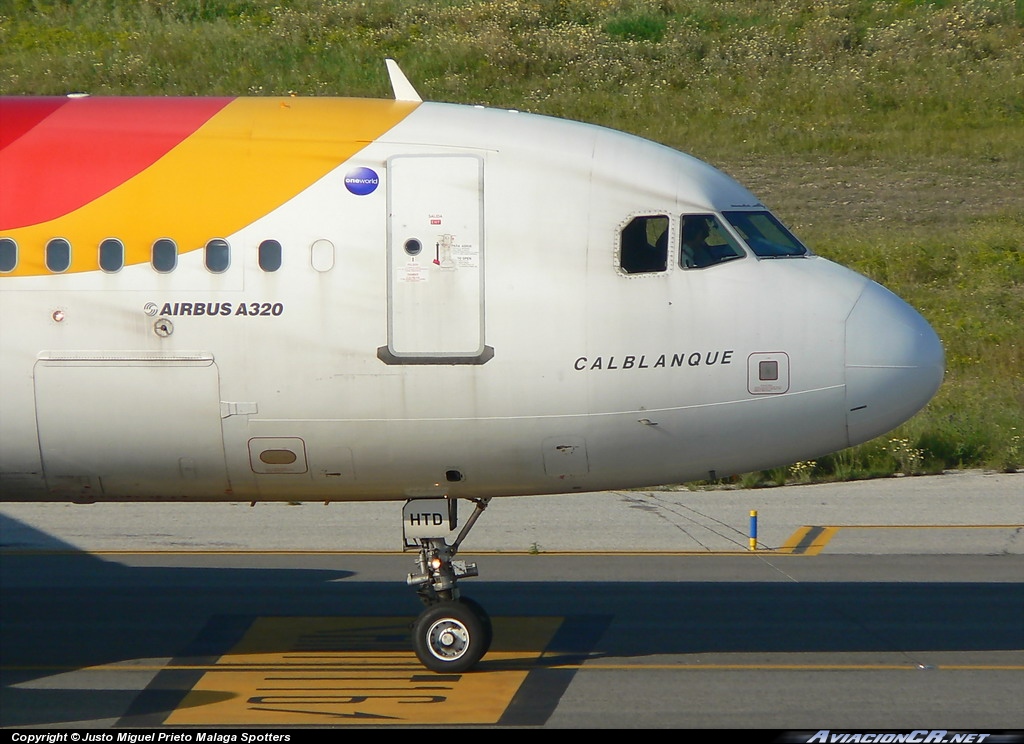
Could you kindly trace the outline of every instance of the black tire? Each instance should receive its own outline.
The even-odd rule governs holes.
[[[480,618],[475,610],[462,601],[447,601],[427,607],[419,616],[413,626],[413,645],[417,657],[428,670],[441,673],[462,673],[475,665],[486,650],[486,635]]]
[[[483,634],[483,652],[481,656],[485,655],[490,648],[493,638],[493,627],[491,619],[486,610],[477,602],[471,598],[463,596],[458,600],[476,613],[481,623]]]

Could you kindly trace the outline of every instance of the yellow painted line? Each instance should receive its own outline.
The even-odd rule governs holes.
[[[516,658],[523,662],[523,669],[554,669],[596,671],[650,670],[679,671],[771,671],[775,670],[818,671],[842,671],[849,670],[882,671],[1024,671],[1024,664],[939,664],[922,666],[911,664],[718,664],[661,664],[590,662],[569,664],[544,662],[543,657],[524,656]],[[1,672],[50,672],[54,673],[85,672],[118,672],[201,671],[213,674],[246,671],[265,673],[296,672],[307,668],[290,664],[268,665],[233,665],[229,663],[202,665],[169,664],[165,665],[138,665],[126,663],[82,667],[67,665],[0,665]],[[390,664],[372,669],[369,675],[360,675],[359,680],[373,681],[373,675],[392,674],[396,671],[412,671],[422,674],[428,674],[413,656],[409,655]],[[492,674],[503,674],[483,668],[472,672],[471,676],[476,679]],[[372,660],[368,658],[357,667],[362,673]],[[324,674],[324,668],[314,670]],[[493,657],[489,653],[485,660],[489,660]]]
[[[781,554],[798,555],[818,555],[831,540],[838,531],[839,527],[804,526],[797,530],[784,544],[780,550]]]
[[[582,665],[560,666],[551,668],[573,668],[586,671],[597,670],[606,670],[621,671],[625,669],[679,671],[834,671],[1007,671],[1024,671],[1024,665],[976,665],[964,664],[952,665],[880,664],[640,664],[636,665],[628,664],[587,663]]]
[[[1024,524],[954,525],[931,524],[905,525],[849,524],[826,526],[803,526],[797,529],[780,548],[770,548],[759,543],[756,552],[748,549],[722,550],[468,550],[460,552],[464,556],[564,556],[568,557],[609,556],[747,556],[768,554],[787,556],[801,556],[818,555],[841,530],[1024,530]],[[252,555],[305,556],[319,555],[344,556],[396,556],[409,554],[401,549],[389,550],[273,549],[113,549],[91,550],[0,547],[0,555],[43,556],[65,556],[86,554],[98,556]]]
[[[435,674],[424,670],[408,647],[409,618],[266,617],[257,618],[237,645],[210,666],[164,723],[168,725],[277,725],[362,723],[414,725],[443,724],[496,724],[561,624],[562,618],[495,618],[495,637],[502,639],[485,657],[493,671],[462,674]]]
[[[989,525],[945,525],[937,524],[915,525],[877,525],[865,524],[861,525],[804,526],[795,531],[779,550],[777,554],[802,555],[819,555],[840,530],[958,530],[962,529],[977,530],[1018,530],[1024,528],[1024,525],[1015,524]]]
[[[310,555],[353,556],[400,556],[409,554],[399,550],[260,550],[256,549],[234,550],[227,549],[165,550],[160,549],[146,550],[129,549],[123,550],[76,550],[62,549],[56,550],[34,549],[0,548],[0,555],[41,556],[69,556],[85,554],[99,556],[220,555],[292,555],[299,556]],[[481,556],[590,557],[601,556],[635,556],[639,557],[666,556],[753,555],[748,549],[731,551],[689,550],[685,551],[653,550],[622,551],[612,550],[546,551],[479,550],[475,551],[460,551],[459,555],[464,557]],[[769,548],[759,547],[758,553],[773,552]]]
[[[23,555],[62,556],[80,555],[85,554],[99,556],[166,555],[336,555],[350,555],[354,556],[365,555],[377,556],[386,555],[405,555],[402,550],[302,550],[290,549],[284,550],[262,549],[104,549],[98,550],[76,549],[38,549],[0,548],[0,555],[11,554]]]
[[[127,550],[123,551],[47,550],[6,548],[0,550],[0,556],[226,556],[405,556],[410,554],[399,551],[294,551],[220,550],[155,550],[149,551]],[[480,556],[534,556],[538,557],[565,556],[640,556],[748,556],[752,553],[747,550],[730,551],[540,551],[459,551],[461,557]],[[758,553],[771,553],[770,549],[760,547]]]
[[[984,525],[946,525],[938,524],[916,525],[880,525],[864,524],[862,525],[844,525],[843,529],[893,529],[904,530],[925,529],[929,530],[938,529],[952,530],[955,529],[1024,529],[1024,524]]]

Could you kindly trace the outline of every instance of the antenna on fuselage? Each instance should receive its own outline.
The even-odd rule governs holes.
[[[386,64],[394,94],[396,100],[401,101],[422,102],[422,99],[400,68],[394,59],[386,58]]]

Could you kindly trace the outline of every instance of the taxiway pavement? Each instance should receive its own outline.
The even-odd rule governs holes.
[[[254,731],[311,726],[521,726],[551,728],[672,728],[1024,730],[1024,475],[971,471],[928,477],[752,490],[622,492],[495,500],[465,543],[463,556],[479,562],[481,576],[463,581],[464,590],[487,607],[495,622],[495,645],[476,671],[446,679],[424,673],[411,655],[407,632],[419,604],[403,582],[413,557],[401,551],[400,504],[192,504],[0,505],[0,726],[10,728],[195,727],[242,726]],[[749,551],[749,511],[758,511],[758,549]]]

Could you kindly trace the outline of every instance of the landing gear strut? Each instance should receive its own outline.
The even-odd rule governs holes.
[[[475,665],[489,649],[493,635],[490,617],[477,602],[461,595],[457,583],[459,579],[478,575],[476,564],[454,560],[460,545],[488,504],[490,499],[473,500],[477,507],[453,542],[448,544],[445,537],[457,527],[456,499],[421,499],[407,502],[403,510],[405,549],[418,549],[417,572],[408,575],[407,583],[415,589],[425,608],[413,624],[413,646],[419,660],[428,670],[444,673],[461,673]]]

